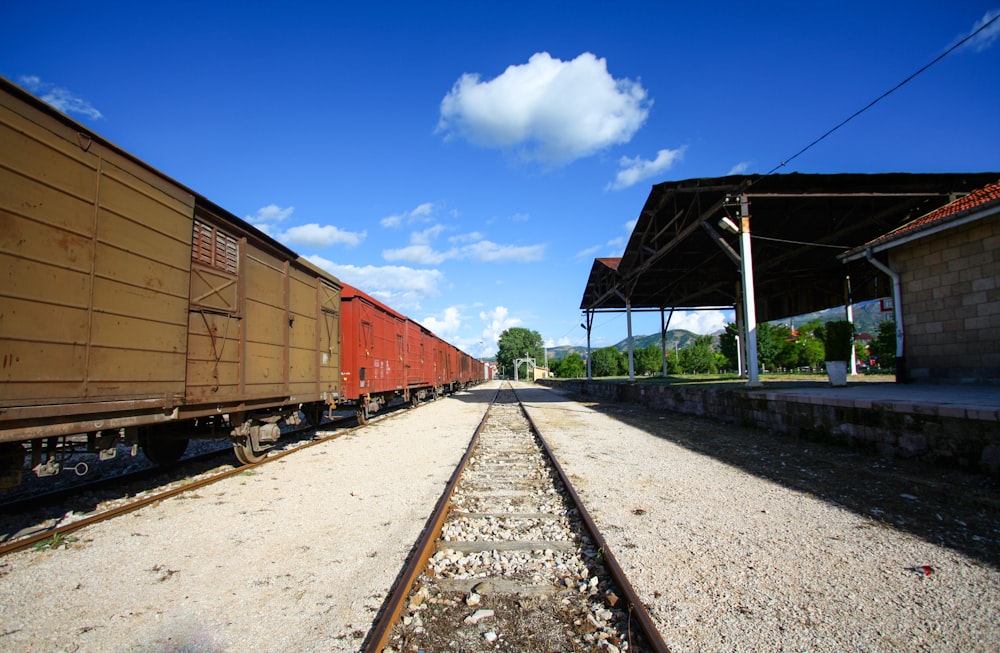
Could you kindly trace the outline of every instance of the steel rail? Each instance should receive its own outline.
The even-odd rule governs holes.
[[[312,441],[269,455],[260,462],[240,465],[215,475],[157,493],[102,512],[93,514],[78,521],[57,526],[17,540],[0,544],[0,556],[27,548],[59,535],[64,535],[90,525],[122,515],[189,491],[202,488],[216,482],[275,461],[294,453],[335,439],[365,427],[365,425],[350,427]],[[406,411],[392,411],[369,421],[369,425],[388,419]],[[323,428],[314,427],[318,432]]]
[[[499,393],[499,388],[475,432],[464,456],[452,476],[427,524],[403,573],[391,592],[362,649],[362,653],[381,653],[387,645],[393,627],[397,622],[415,581],[426,567],[435,550],[442,528],[450,509],[451,498],[469,460],[473,455],[480,436],[489,418],[489,411]],[[643,604],[639,599],[584,506],[535,423],[525,409],[524,411],[533,431],[540,441],[545,452],[557,471],[592,540],[602,553],[606,565],[613,579],[621,590],[629,606],[629,616],[635,618],[650,649],[658,653],[669,653],[669,649],[659,634]],[[519,405],[525,406],[511,385]]]
[[[475,430],[465,453],[449,480],[422,532],[405,568],[387,597],[363,646],[362,653],[380,653],[387,645],[394,624],[398,621],[406,600],[416,580],[426,567],[429,560],[433,554],[443,526],[451,507],[451,498],[462,475],[477,446],[479,438],[487,423],[490,411],[502,387],[498,389],[489,403],[482,419]]]
[[[573,502],[592,539],[602,553],[606,565],[612,577],[621,589],[630,608],[630,615],[634,617],[639,624],[650,648],[658,653],[669,653],[670,649],[663,640],[644,605],[631,585],[627,577],[608,546],[606,541],[570,482],[569,478],[557,460],[540,430],[525,407],[524,412],[532,428],[558,474]],[[517,401],[524,407],[519,396]],[[518,391],[512,388],[516,397]]]

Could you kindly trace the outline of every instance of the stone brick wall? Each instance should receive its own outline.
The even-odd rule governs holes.
[[[912,378],[918,382],[955,382],[1000,383],[1000,216],[994,216],[890,249],[890,265],[901,275],[903,317],[905,332],[905,351]]]
[[[776,391],[640,384],[606,381],[566,380],[548,379],[539,383],[605,402],[635,403],[651,409],[697,415],[721,421],[807,439],[835,443],[885,456],[919,460],[946,467],[957,467],[1000,475],[1000,433],[997,410],[979,411],[957,407],[840,399],[827,397],[784,395]]]

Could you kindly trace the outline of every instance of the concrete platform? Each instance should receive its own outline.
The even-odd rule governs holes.
[[[833,387],[821,381],[809,382],[765,381],[760,388],[749,388],[743,383],[672,384],[650,379],[636,380],[546,380],[541,382],[585,396],[640,404],[652,408],[705,416],[725,422],[773,430],[793,436],[839,442],[851,447],[871,450],[885,456],[917,459],[943,466],[962,468],[1000,474],[1000,388],[987,386],[898,384],[891,382],[854,381],[843,387]]]

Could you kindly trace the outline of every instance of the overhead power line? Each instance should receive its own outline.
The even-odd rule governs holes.
[[[787,159],[783,161],[765,174],[770,175],[810,149],[858,116],[924,72],[989,27],[1000,18],[1000,12],[998,14],[973,31],[934,59],[881,95],[845,119]]]

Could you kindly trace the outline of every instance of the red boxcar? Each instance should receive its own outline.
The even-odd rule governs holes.
[[[356,406],[359,421],[363,422],[394,399],[399,398],[413,405],[482,381],[482,366],[477,360],[441,339],[417,322],[401,314],[355,287],[344,284],[341,293],[341,404]]]
[[[406,368],[404,364],[404,341],[407,318],[360,290],[345,284],[341,292],[341,384],[342,402],[357,406],[359,419],[364,421],[368,415],[378,411],[394,396],[404,396],[407,385]]]

